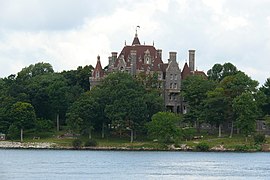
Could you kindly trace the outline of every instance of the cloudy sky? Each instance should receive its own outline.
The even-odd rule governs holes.
[[[100,0],[96,1],[86,0],[0,0],[0,77],[6,77],[19,71],[25,67],[38,62],[46,62],[51,63],[55,71],[75,69],[79,66],[90,65],[95,65],[97,55],[101,56],[102,66],[107,65],[108,57],[112,51],[121,51],[124,43],[131,44],[135,33],[135,28],[138,24],[141,27],[138,32],[141,43],[150,44],[154,42],[155,47],[163,50],[163,60],[167,62],[169,51],[177,51],[177,58],[182,68],[188,56],[188,49],[196,49],[196,67],[200,70],[207,71],[216,63],[230,62],[262,84],[270,75],[270,0],[149,0]]]

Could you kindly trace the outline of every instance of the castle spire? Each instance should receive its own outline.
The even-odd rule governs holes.
[[[135,37],[138,37],[137,31],[139,27],[140,28],[141,27],[137,25],[136,28]]]
[[[139,30],[137,29],[141,27],[139,26],[137,26],[136,29],[135,36],[133,40],[132,45],[140,45],[140,43],[137,32]]]

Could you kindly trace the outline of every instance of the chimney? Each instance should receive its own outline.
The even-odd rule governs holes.
[[[194,71],[195,63],[195,50],[189,50],[189,67],[191,71]]]
[[[161,49],[157,49],[157,56],[160,57],[161,61],[162,59],[162,50]]]
[[[169,62],[174,61],[176,62],[176,56],[177,52],[169,52]]]
[[[131,66],[130,64],[131,68],[131,75],[134,76],[136,75],[136,66],[137,56],[136,58],[137,54],[137,51],[136,50],[132,50],[130,51],[131,59]]]
[[[113,65],[112,61],[112,57],[110,56],[108,57],[109,67]]]
[[[117,52],[113,52],[111,53],[112,55],[112,61],[114,64],[117,58]]]

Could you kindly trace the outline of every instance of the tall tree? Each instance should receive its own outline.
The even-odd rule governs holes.
[[[99,105],[98,116],[98,121],[97,125],[102,131],[102,135],[104,138],[104,128],[109,126],[114,128],[114,130],[118,130],[119,134],[124,131],[129,130],[130,132],[131,141],[133,141],[133,135],[135,139],[135,132],[141,131],[144,127],[144,123],[150,120],[150,116],[161,109],[162,109],[162,101],[158,93],[154,91],[148,89],[146,90],[141,83],[130,75],[126,73],[122,72],[110,73],[98,86],[97,86],[90,90],[91,94]]]
[[[56,73],[50,73],[46,74],[40,75],[34,77],[30,79],[27,86],[26,87],[28,93],[31,101],[31,104],[35,107],[36,113],[38,118],[49,119],[53,120],[54,119],[58,122],[59,118],[63,119],[64,121],[66,111],[68,106],[67,97],[66,97],[68,90],[68,89],[65,78],[60,74]],[[59,130],[59,126],[57,126],[58,128]],[[56,123],[57,124],[59,125],[59,123]]]
[[[94,128],[96,124],[96,122],[98,118],[98,114],[97,112],[99,108],[99,106],[93,97],[92,97],[90,92],[89,91],[85,93],[81,95],[81,96],[78,100],[74,102],[68,111],[67,116],[67,123],[71,130],[76,133],[88,133],[90,140],[92,137],[92,131]]]
[[[13,120],[13,124],[21,130],[21,143],[23,140],[23,131],[26,129],[35,127],[34,126],[34,122],[36,121],[36,117],[34,108],[31,104],[23,102],[18,102],[12,105],[10,112],[10,116],[11,116]]]
[[[252,132],[255,130],[255,123],[256,119],[258,116],[258,107],[253,95],[251,92],[245,92],[235,98],[232,105],[234,111],[236,115],[236,121],[237,125],[240,129],[242,133],[244,133],[246,137],[246,142],[247,140],[247,136]]]
[[[116,74],[109,75],[104,81],[101,86],[106,92],[107,90],[107,96],[109,95],[112,101],[106,105],[104,110],[106,115],[114,124],[118,124],[122,128],[128,128],[131,133],[131,143],[133,140],[133,134],[135,130],[139,127],[142,122],[144,122],[146,113],[146,105],[143,98],[144,94],[144,88],[138,84],[129,74],[125,73],[114,73]]]
[[[23,81],[29,80],[30,79],[36,76],[45,74],[49,73],[53,73],[54,71],[51,65],[52,64],[40,62],[33,65],[32,63],[30,66],[23,68],[19,73],[18,71],[17,79]]]
[[[199,131],[200,123],[205,119],[201,118],[204,117],[203,114],[204,102],[207,97],[207,92],[214,89],[216,85],[213,81],[210,81],[206,79],[201,76],[193,75],[195,76],[190,76],[186,79],[183,82],[183,87],[182,92],[183,90],[183,96],[185,100],[188,104],[188,111],[184,118],[190,122],[195,123]]]
[[[237,74],[225,77],[220,83],[219,86],[220,87],[224,89],[225,97],[225,104],[226,106],[224,107],[225,111],[225,113],[224,115],[226,120],[230,122],[231,122],[231,130],[230,137],[232,137],[234,129],[234,126],[235,114],[232,108],[232,106],[234,98],[235,98],[245,92],[253,92],[253,93],[257,91],[258,82],[254,80],[253,80],[244,73],[242,72],[238,72]]]
[[[68,85],[72,87],[77,86],[81,88],[84,92],[88,91],[90,87],[89,81],[89,77],[92,75],[92,71],[94,68],[90,65],[89,67],[88,65],[83,67],[81,66],[80,66],[75,70],[64,71],[60,73],[67,79],[67,81]]]
[[[222,65],[217,63],[217,64],[214,65],[211,69],[207,71],[208,78],[211,80],[218,81],[218,82],[224,79],[225,77],[237,74],[239,72],[235,66],[233,64],[229,63],[225,63]]]
[[[265,100],[262,106],[262,108],[264,115],[268,115],[266,114],[270,115],[270,78],[268,78],[264,84],[260,89],[260,93],[261,91],[265,96]]]
[[[207,122],[208,122],[211,124],[217,125],[219,130],[219,135],[217,136],[221,137],[221,135],[222,129],[221,131],[222,125],[225,121],[225,116],[224,118],[225,110],[225,101],[226,97],[225,96],[224,89],[218,87],[211,91],[208,91],[207,93],[207,97],[205,101],[205,106],[203,111]]]

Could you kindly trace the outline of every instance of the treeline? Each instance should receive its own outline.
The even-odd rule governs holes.
[[[51,131],[56,128],[56,120],[59,116],[59,121],[60,125],[64,125],[66,120],[66,114],[69,108],[81,95],[83,93],[89,90],[89,77],[93,68],[92,66],[78,67],[77,70],[65,71],[58,73],[54,72],[52,66],[48,63],[38,63],[25,68],[16,74],[13,74],[5,78],[0,78],[0,132],[7,134],[9,138],[16,139],[24,129],[31,129],[37,132],[42,132]]]
[[[135,78],[126,73],[110,73],[100,84],[89,91],[89,78],[93,70],[93,66],[78,67],[77,70],[65,71],[59,73],[55,72],[49,63],[38,63],[23,69],[15,75],[0,79],[0,132],[7,134],[10,139],[18,139],[25,130],[38,134],[39,133],[53,131],[64,128],[72,133],[86,135],[92,138],[92,132],[98,133],[102,138],[114,134],[121,137],[128,135],[132,141],[139,135],[146,135],[147,131],[150,136],[165,141],[169,141],[183,135],[185,132],[180,132],[176,123],[183,122],[191,127],[195,125],[199,128],[201,123],[208,123],[219,129],[219,136],[221,136],[222,128],[229,124],[231,125],[230,136],[236,131],[248,135],[255,130],[255,122],[259,117],[269,122],[270,104],[270,79],[267,79],[264,85],[258,89],[258,82],[253,80],[230,63],[216,64],[207,72],[208,78],[200,76],[190,76],[182,82],[182,91],[181,95],[187,108],[187,113],[182,116],[175,116],[169,113],[157,113],[165,110],[161,91],[158,87],[160,83],[156,74],[150,75],[140,74]]]
[[[109,130],[113,130],[113,133],[118,133],[120,136],[128,131],[135,138],[137,133],[145,131],[144,123],[150,120],[153,114],[163,110],[163,101],[157,89],[152,85],[157,79],[157,75],[149,76],[139,75],[136,80],[126,73],[113,73],[107,76],[101,84],[89,91],[89,81],[93,68],[92,66],[79,67],[75,70],[56,73],[50,64],[46,63],[38,63],[23,69],[15,75],[11,75],[6,78],[0,79],[0,132],[7,134],[10,139],[17,139],[22,135],[25,130],[29,130],[37,134],[41,132],[53,131],[64,127],[72,133],[77,134],[88,135],[91,139],[92,131],[99,132],[102,137],[109,134]]]
[[[248,135],[255,131],[255,121],[259,119],[264,120],[269,123],[270,105],[270,79],[268,78],[262,87],[258,88],[259,83],[257,81],[253,80],[243,72],[239,71],[233,64],[229,63],[222,64],[216,64],[207,72],[208,80],[200,76],[189,76],[183,83],[183,96],[188,104],[188,112],[185,116],[185,121],[194,124],[199,128],[201,123],[209,123],[214,127],[218,127],[219,131],[219,136],[221,136],[222,128],[228,127],[230,124],[230,138],[233,134],[236,131],[247,136]]]

